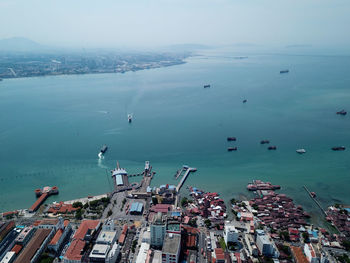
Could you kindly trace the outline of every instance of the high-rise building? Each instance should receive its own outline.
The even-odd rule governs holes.
[[[234,243],[238,242],[238,235],[239,237],[238,231],[234,226],[229,224],[225,224],[224,231],[224,238],[226,245],[229,243]]]
[[[166,224],[161,212],[158,212],[155,217],[150,227],[151,237],[151,246],[156,247],[162,247],[166,231]]]

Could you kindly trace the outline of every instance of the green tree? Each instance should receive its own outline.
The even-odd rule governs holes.
[[[84,205],[80,202],[75,202],[71,205],[75,208],[82,208],[83,206]]]
[[[204,223],[206,224],[207,228],[210,228],[211,226],[211,221],[209,219],[205,219]]]
[[[181,206],[184,207],[188,204],[188,199],[185,197],[183,197],[181,201]]]

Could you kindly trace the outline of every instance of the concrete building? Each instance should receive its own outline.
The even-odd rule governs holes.
[[[171,233],[167,233],[164,240],[162,252],[162,263],[178,263],[179,261],[180,252],[181,248],[181,235]]]
[[[63,225],[60,225],[58,230],[55,233],[48,246],[48,250],[49,250],[51,254],[55,255],[59,253],[61,250],[65,240],[66,240],[71,233],[72,231],[71,225],[69,220],[64,220]]]
[[[237,229],[233,225],[229,224],[225,224],[224,229],[224,238],[226,245],[229,243],[236,243],[238,242],[238,238],[239,234]]]
[[[155,216],[152,223],[150,227],[151,238],[150,245],[154,247],[162,247],[166,231],[166,224],[161,212],[158,212]]]
[[[112,245],[102,244],[95,244],[92,249],[90,254],[89,255],[89,262],[94,263],[115,263],[117,260],[120,250],[121,247],[116,243],[115,243],[111,246]]]
[[[319,263],[320,261],[320,259],[316,252],[316,251],[312,245],[313,244],[307,243],[304,246],[304,252],[307,259],[310,263]]]
[[[48,243],[52,237],[55,231],[52,229],[48,229],[42,228],[44,229],[39,229],[37,230],[32,238],[27,245],[22,251],[19,255],[14,262],[17,263],[22,263],[26,262],[30,263],[37,262],[37,261],[46,248]]]
[[[102,230],[98,236],[96,240],[96,244],[105,244],[110,246],[116,242],[117,238],[117,233],[114,231],[108,231]]]
[[[265,256],[269,256],[277,258],[279,257],[279,253],[274,243],[269,236],[264,233],[264,231],[260,231],[262,232],[259,232],[256,238],[256,244],[261,254]]]
[[[95,237],[97,232],[99,231],[100,227],[101,224],[99,220],[84,220],[80,225],[76,232],[75,233],[69,246],[64,256],[63,257],[63,262],[66,263],[80,263],[83,256],[86,251],[84,253],[84,250],[87,244]]]
[[[133,215],[141,215],[143,211],[143,203],[139,202],[133,202],[131,205],[130,210],[130,214]]]
[[[0,263],[10,263],[14,262],[16,255],[16,253],[12,251],[8,251],[10,252],[7,252],[3,258]]]
[[[25,227],[17,237],[16,236],[15,243],[24,247],[28,242],[34,234],[36,230],[33,226],[27,226],[29,227]]]
[[[143,242],[140,247],[139,252],[136,259],[136,263],[142,263],[146,262],[147,258],[149,254],[150,244]]]

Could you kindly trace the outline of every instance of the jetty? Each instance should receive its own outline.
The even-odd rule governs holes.
[[[176,188],[176,191],[179,192],[182,186],[190,173],[193,172],[197,171],[197,169],[196,168],[192,168],[190,167],[184,166],[182,170],[185,170],[185,172],[183,176],[178,184]]]
[[[320,209],[325,216],[327,216],[327,212],[323,209],[319,202],[317,201],[315,197],[308,189],[305,185],[303,187],[307,193],[308,193],[310,197],[316,204]]]

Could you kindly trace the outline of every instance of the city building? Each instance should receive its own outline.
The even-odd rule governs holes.
[[[166,231],[166,224],[161,212],[158,212],[153,219],[153,221],[150,227],[151,237],[150,245],[153,247],[162,247]]]
[[[85,250],[86,245],[94,238],[99,230],[101,224],[99,220],[84,220],[80,225],[76,232],[75,233],[69,246],[64,256],[63,257],[63,262],[66,263],[80,263],[82,258],[84,255],[86,251]]]
[[[117,259],[120,252],[120,246],[116,243],[115,243],[111,246],[112,245],[102,244],[95,244],[92,249],[90,254],[89,255],[89,262],[96,263],[100,262],[107,263],[115,263]]]
[[[277,258],[279,257],[279,253],[274,243],[268,235],[266,235],[264,231],[257,231],[256,244],[261,254],[265,256],[269,256]]]
[[[71,233],[72,231],[71,225],[69,220],[64,220],[63,225],[60,225],[59,229],[55,232],[55,234],[51,240],[48,246],[48,251],[54,255],[58,254],[62,248],[65,240],[66,240]]]
[[[25,227],[17,237],[16,236],[15,243],[22,246],[23,247],[27,244],[34,234],[36,229],[32,226],[27,226],[29,227]]]
[[[1,263],[10,263],[14,262],[16,255],[16,253],[12,251],[9,251],[9,253],[8,251],[0,262]]]
[[[133,202],[130,208],[130,214],[133,215],[141,215],[143,211],[143,203],[139,202]]]
[[[150,244],[143,242],[140,247],[139,252],[136,259],[136,263],[145,263],[147,259],[147,258],[149,255]]]
[[[180,252],[181,248],[181,235],[171,233],[167,233],[165,236],[162,251],[162,263],[178,263],[179,261]]]
[[[239,234],[237,229],[233,225],[225,223],[224,230],[224,238],[226,245],[229,243],[236,243],[238,242],[238,238]]]
[[[307,242],[304,246],[304,252],[308,261],[311,263],[319,263],[320,261],[320,259],[315,250],[312,244],[308,243]]]
[[[46,249],[47,245],[54,233],[54,229],[47,229],[43,228],[41,229],[37,229],[37,230],[32,238],[24,248],[23,250],[19,255],[14,262],[17,263],[32,262],[36,262],[44,251]]]

